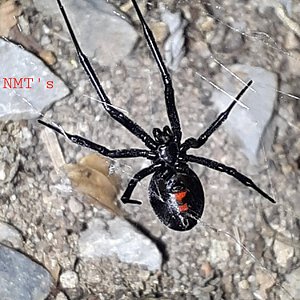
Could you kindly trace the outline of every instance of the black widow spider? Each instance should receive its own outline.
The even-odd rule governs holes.
[[[252,83],[251,81],[244,87],[225,111],[220,114],[217,118],[199,138],[188,138],[182,144],[181,139],[182,135],[180,122],[175,103],[174,92],[170,75],[163,61],[152,32],[146,23],[135,0],[132,1],[143,29],[145,38],[157,64],[163,80],[167,113],[171,128],[167,125],[162,129],[153,128],[153,138],[149,135],[137,124],[112,105],[103,88],[88,59],[81,49],[73,31],[64,8],[60,0],[56,0],[63,16],[74,44],[81,64],[86,72],[102,103],[104,108],[112,118],[116,120],[145,144],[150,150],[136,148],[111,150],[77,135],[70,134],[57,125],[47,123],[41,120],[39,122],[67,138],[74,143],[94,150],[107,157],[114,158],[125,158],[144,157],[152,161],[151,165],[139,171],[130,181],[121,199],[123,203],[141,204],[141,201],[130,199],[132,193],[138,182],[148,175],[153,174],[149,186],[149,196],[151,205],[160,221],[173,230],[184,231],[189,230],[195,226],[202,215],[204,207],[204,194],[202,186],[198,177],[188,166],[188,162],[197,163],[232,176],[245,185],[255,190],[270,201],[276,203],[270,196],[259,188],[252,180],[233,168],[207,158],[189,155],[185,152],[191,148],[200,148],[214,132],[227,118],[230,112],[241,97]]]

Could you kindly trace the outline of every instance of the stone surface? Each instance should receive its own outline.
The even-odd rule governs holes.
[[[55,299],[56,300],[68,300],[67,296],[62,292],[61,292],[59,293],[58,293]]]
[[[294,253],[294,248],[285,244],[277,240],[276,239],[273,246],[275,257],[276,255],[276,260],[280,266],[285,267],[287,267],[287,264],[290,258],[291,259],[293,257]]]
[[[64,0],[66,1],[62,1],[64,6],[73,26],[73,28],[83,50],[87,56],[95,58],[99,64],[108,66],[113,65],[128,55],[132,50],[136,42],[138,35],[134,28],[130,24],[128,19],[115,7],[104,0],[77,1]],[[51,10],[56,10],[52,3],[50,6]],[[93,30],[91,30],[91,20],[93,20],[92,25]],[[86,18],[82,18],[82,16],[89,16]],[[59,13],[57,5],[56,11]]]
[[[11,246],[15,247],[16,248],[21,248],[23,240],[21,233],[15,228],[12,226],[6,223],[2,222],[0,222],[0,242],[3,243],[7,243]]]
[[[204,187],[206,204],[202,220],[216,228],[227,232],[246,247],[246,251],[227,235],[203,228],[201,223],[189,232],[176,232],[166,229],[154,215],[147,197],[148,177],[138,185],[132,196],[144,201],[142,206],[128,205],[123,206],[134,222],[140,223],[163,242],[170,257],[161,271],[141,273],[142,266],[122,263],[115,256],[108,258],[83,259],[79,257],[78,238],[92,218],[112,219],[103,209],[98,209],[80,197],[84,207],[80,215],[75,215],[68,206],[70,198],[78,197],[77,193],[70,192],[64,179],[57,175],[35,122],[11,122],[0,124],[1,162],[6,161],[6,170],[16,176],[7,175],[5,183],[1,182],[0,213],[1,220],[13,225],[24,233],[23,250],[51,270],[58,289],[53,288],[48,300],[59,299],[155,299],[158,295],[163,299],[254,299],[256,290],[261,295],[260,299],[293,299],[283,292],[282,282],[299,262],[294,256],[285,269],[279,265],[273,252],[274,232],[269,232],[258,218],[261,203],[272,227],[297,242],[299,229],[298,212],[294,207],[299,201],[300,188],[297,161],[300,151],[299,135],[298,100],[281,94],[278,100],[281,123],[278,127],[277,143],[283,150],[273,152],[266,163],[268,171],[252,177],[248,161],[240,152],[237,146],[221,127],[202,149],[195,150],[193,154],[211,158],[233,166],[250,177],[265,191],[274,190],[278,205],[273,205],[251,190],[223,174],[193,166]],[[167,1],[176,5],[168,8],[173,12],[184,7],[191,15],[186,32],[189,51],[176,72],[172,74],[174,88],[176,92],[176,104],[182,123],[183,139],[198,136],[216,116],[210,101],[211,86],[207,87],[194,73],[198,72],[217,83],[213,78],[222,69],[208,56],[212,56],[227,67],[236,62],[262,67],[279,75],[279,90],[299,97],[299,82],[289,72],[288,55],[284,45],[288,27],[281,23],[271,9],[266,10],[266,14],[260,15],[252,1],[218,1],[220,5],[207,7],[212,13],[209,29],[202,31],[194,26],[207,20],[207,11],[200,2],[192,6],[186,1]],[[76,55],[67,32],[61,30],[63,21],[46,9],[37,11],[30,1],[22,1],[24,12],[22,18],[30,20],[30,32],[39,44],[44,36],[51,39],[51,48],[56,55],[58,63],[54,66],[55,72],[73,89],[73,95],[57,103],[47,114],[48,120],[61,124],[66,130],[83,136],[112,149],[126,147],[143,147],[142,143],[107,116],[100,104],[95,101],[89,101],[95,94],[81,66],[74,62]],[[114,105],[126,110],[129,116],[151,134],[152,127],[168,125],[161,77],[143,38],[136,50],[119,64],[110,68],[97,67],[97,73]],[[220,282],[205,279],[202,274],[201,266],[218,245],[213,240],[228,241],[227,257],[223,263],[210,263]],[[144,159],[115,160],[114,170],[123,177],[122,192],[133,175],[146,165]],[[73,162],[90,152],[59,137],[60,145],[67,161]],[[80,287],[58,293],[63,289],[59,281],[61,271],[76,269]],[[155,1],[138,1],[150,26],[160,20],[161,15]],[[238,51],[226,52],[228,33],[235,31],[245,43]],[[21,130],[23,126],[28,127],[33,136],[31,145],[20,149]],[[130,1],[117,1],[136,22],[136,28],[141,32]],[[245,278],[250,284],[249,291],[239,289],[239,282]],[[216,36],[220,32],[220,44],[209,44],[209,36]],[[286,286],[287,292],[299,292],[296,283]],[[299,1],[293,1],[293,15],[297,17],[299,10]],[[265,265],[261,281],[255,269]],[[269,275],[272,271],[278,278],[276,285]],[[264,240],[257,251],[257,235]],[[293,170],[287,174],[281,170],[290,166]],[[90,19],[90,30],[98,30]],[[49,31],[44,30],[44,24],[48,25]],[[203,47],[196,46],[199,41]],[[246,298],[248,292],[253,294]],[[255,261],[250,253],[256,256]],[[228,278],[227,285],[223,280]]]
[[[0,245],[0,299],[11,300],[25,300],[23,299],[39,300],[46,299],[47,295],[49,294],[52,282],[50,274],[45,269],[22,254],[6,246]]]
[[[78,285],[78,275],[73,271],[68,270],[68,271],[63,272],[60,276],[60,282],[63,288],[76,288]]]
[[[166,63],[169,68],[174,71],[178,68],[180,62],[185,54],[186,49],[185,48],[185,30],[187,25],[187,21],[183,18],[181,12],[172,13],[166,9],[162,12],[162,20],[168,25],[170,33],[168,37],[165,42],[164,47],[165,57]]]
[[[83,211],[83,204],[76,199],[72,198],[68,201],[68,205],[72,213],[77,214]]]
[[[228,132],[237,139],[241,146],[241,149],[251,162],[256,165],[258,158],[262,142],[267,150],[272,146],[274,135],[274,129],[270,132],[266,133],[267,128],[271,119],[274,109],[277,97],[277,78],[276,74],[259,67],[255,67],[248,65],[241,65],[237,64],[229,67],[230,71],[246,82],[253,79],[253,83],[251,86],[241,98],[240,101],[248,107],[248,109],[238,104],[234,107],[223,126],[228,128]],[[228,75],[228,71],[224,71],[223,73],[217,76],[218,85],[223,87],[226,92],[233,97],[237,96],[243,86],[239,81]],[[212,96],[212,101],[220,112],[225,111],[233,99],[224,93],[214,89]]]
[[[286,282],[283,283],[283,285],[287,290],[293,298],[295,300],[300,300],[300,268],[294,269],[291,273],[286,275]],[[283,297],[282,299],[284,299],[284,297],[287,297],[287,295],[283,293]]]
[[[47,1],[33,0],[35,7],[40,11],[44,11],[49,13],[54,14],[58,12],[58,6],[56,2],[57,1]]]
[[[213,239],[212,241],[211,239],[212,246],[209,253],[209,261],[214,264],[217,263],[223,262],[228,260],[230,256],[228,242],[224,241],[217,240]]]
[[[118,218],[116,218],[107,222],[107,226],[101,219],[95,219],[90,222],[86,231],[82,233],[79,241],[80,257],[93,258],[117,255],[121,262],[145,265],[151,270],[159,270],[162,262],[161,254],[151,240],[137,232],[129,223]]]
[[[31,53],[23,49],[22,47],[6,41],[0,38],[0,64],[1,68],[0,73],[0,120],[9,120],[32,119],[39,117],[41,111],[55,101],[61,99],[69,93],[68,89],[62,81],[49,70],[41,60]],[[53,82],[53,88],[47,88],[47,82]],[[5,79],[11,80],[11,89],[6,83]],[[14,85],[16,81],[22,80],[22,85]],[[30,78],[25,80],[22,78]]]
[[[259,286],[259,290],[257,292],[258,295],[264,299],[265,299],[269,296],[267,296],[267,291],[275,284],[278,274],[276,273],[267,271],[261,268],[257,268],[256,271],[256,279]]]

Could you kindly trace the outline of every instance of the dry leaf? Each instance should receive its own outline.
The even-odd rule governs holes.
[[[94,169],[100,172],[106,176],[115,187],[117,187],[117,192],[119,192],[120,184],[120,179],[118,176],[109,174],[109,170],[110,164],[108,160],[105,157],[95,153],[86,156],[81,159],[79,163],[80,165],[84,165]]]
[[[106,159],[99,155],[95,154],[91,154],[87,156],[80,160],[78,164],[69,164],[64,167],[70,180],[74,188],[86,195],[90,196],[93,204],[96,205],[100,205],[111,211],[117,215],[121,216],[122,212],[121,211],[116,204],[116,199],[119,189],[120,181],[117,176],[113,175],[109,175],[109,165]]]
[[[15,0],[7,0],[9,1],[2,2],[0,5],[0,36],[3,36],[7,37],[11,28],[15,26],[17,23],[17,19],[16,17],[20,15],[22,13],[22,9],[20,5],[17,5]]]
[[[93,168],[106,176],[110,175],[109,174],[109,165],[110,165],[106,158],[95,153],[92,153],[82,158],[79,162],[80,165],[89,166],[87,167]]]

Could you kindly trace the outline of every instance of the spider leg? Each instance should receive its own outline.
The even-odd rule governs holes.
[[[181,149],[184,152],[191,148],[199,148],[204,144],[205,144],[209,137],[213,134],[215,130],[217,130],[228,117],[229,114],[238,101],[246,91],[253,82],[251,79],[247,84],[240,92],[225,111],[220,114],[217,118],[209,127],[204,133],[202,133],[198,139],[193,138],[189,138],[182,144]]]
[[[233,177],[248,187],[252,188],[264,197],[273,203],[276,203],[275,200],[266,193],[259,188],[252,180],[244,175],[233,168],[225,165],[221,163],[205,158],[201,157],[197,157],[192,155],[187,155],[186,157],[187,161],[200,164],[202,165],[218,171],[223,172]]]
[[[80,136],[70,134],[64,130],[60,127],[52,124],[47,123],[39,119],[38,122],[51,129],[62,135],[72,142],[79,145],[96,151],[104,156],[112,158],[123,158],[144,157],[149,159],[153,159],[157,156],[151,152],[147,150],[134,148],[128,149],[123,149],[111,150],[103,146],[99,145]]]
[[[147,43],[158,66],[160,71],[165,88],[165,99],[168,117],[171,125],[172,130],[175,136],[175,142],[181,143],[180,142],[182,135],[179,118],[175,103],[174,90],[173,90],[171,77],[163,61],[162,57],[160,53],[153,34],[151,30],[147,24],[135,0],[131,0],[136,11],[143,29],[144,35],[147,41]]]
[[[138,124],[134,122],[124,114],[113,106],[110,100],[106,94],[96,74],[87,57],[83,52],[80,47],[67,15],[65,10],[60,0],[57,0],[58,5],[62,14],[69,31],[71,37],[76,49],[79,60],[84,69],[88,76],[100,99],[104,108],[110,116],[121,124],[133,134],[141,140],[142,140],[147,147],[153,150],[157,147],[155,142]]]
[[[128,185],[124,193],[121,198],[121,200],[123,203],[142,204],[142,201],[130,199],[131,196],[134,189],[139,181],[140,181],[147,176],[153,173],[157,170],[162,167],[162,164],[160,163],[156,163],[158,164],[153,164],[148,167],[143,169],[134,175],[132,179],[130,180]]]

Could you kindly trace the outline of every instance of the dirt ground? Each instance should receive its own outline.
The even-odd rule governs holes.
[[[279,93],[275,114],[278,118],[276,135],[271,149],[257,166],[252,166],[225,129],[221,127],[203,148],[193,152],[233,166],[247,174],[266,191],[273,195],[278,204],[274,205],[228,176],[194,165],[193,169],[199,176],[205,191],[206,204],[201,223],[189,232],[174,232],[165,227],[155,216],[147,199],[148,177],[134,191],[135,198],[144,200],[141,206],[121,206],[132,220],[145,227],[166,246],[167,257],[161,269],[153,272],[142,266],[122,263],[115,257],[93,260],[79,259],[78,239],[90,221],[96,217],[106,220],[113,218],[107,210],[91,204],[84,195],[70,189],[63,176],[56,172],[46,147],[41,138],[42,127],[35,120],[1,124],[1,146],[7,145],[11,158],[10,168],[16,167],[15,175],[8,183],[2,184],[0,216],[2,220],[14,225],[22,233],[24,240],[22,251],[40,262],[54,275],[54,287],[48,299],[57,299],[61,292],[71,299],[294,299],[296,286],[288,282],[288,275],[300,267],[299,254],[299,149],[299,100]],[[172,75],[184,138],[198,136],[217,115],[209,99],[213,88],[194,73],[199,72],[211,81],[222,69],[211,59],[203,57],[206,49],[227,67],[235,63],[248,64],[262,67],[279,75],[278,90],[299,97],[300,59],[300,49],[290,49],[292,38],[299,47],[299,36],[280,18],[274,7],[263,7],[263,1],[168,1],[164,2],[173,10],[181,9],[189,23],[186,29],[186,55]],[[107,115],[101,104],[91,100],[86,96],[97,97],[78,61],[72,43],[60,37],[68,35],[56,24],[62,24],[63,19],[35,11],[32,4],[24,9],[24,15],[30,25],[33,35],[38,41],[48,35],[58,63],[51,67],[56,74],[63,79],[72,92],[70,96],[54,104],[46,113],[46,118],[60,124],[70,132],[82,135],[93,141],[111,148],[144,147],[141,143]],[[162,128],[167,123],[162,84],[158,70],[141,35],[135,50],[121,62],[108,68],[95,64],[96,71],[107,93],[115,106],[125,109],[128,115],[151,134],[153,126]],[[113,161],[114,170],[122,177],[122,192],[133,174],[145,166],[145,159],[139,158]],[[90,152],[59,137],[59,141],[66,163],[73,163]],[[68,270],[76,271],[79,280],[76,288],[65,289],[60,282],[60,274]],[[150,25],[160,22],[157,1],[149,1],[146,18]],[[290,19],[300,20],[300,5],[295,3]],[[82,210],[77,213],[71,212],[70,205],[73,200],[82,203]],[[133,10],[129,10],[128,15],[136,20]],[[134,26],[141,33],[139,23],[135,21]],[[45,32],[43,24],[47,24],[49,31]],[[119,1],[116,5],[123,5],[126,1]]]

